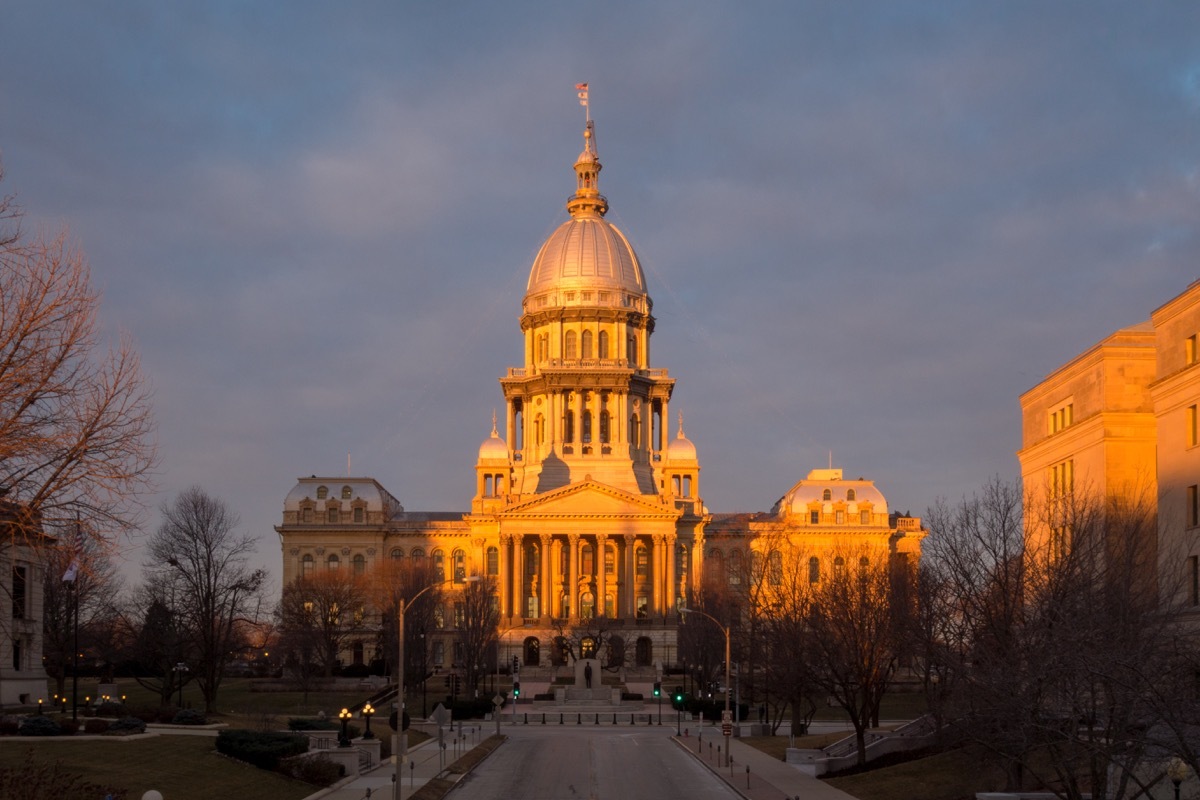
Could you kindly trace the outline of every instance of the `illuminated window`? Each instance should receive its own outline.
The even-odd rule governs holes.
[[[1048,415],[1048,433],[1053,434],[1065,429],[1073,424],[1073,402],[1070,402],[1050,411]]]
[[[436,549],[432,552],[431,556],[434,580],[442,583],[445,579],[445,559],[444,552],[440,549]]]
[[[466,575],[465,568],[465,552],[461,549],[457,549],[452,553],[453,573],[453,579],[455,583],[464,583]]]

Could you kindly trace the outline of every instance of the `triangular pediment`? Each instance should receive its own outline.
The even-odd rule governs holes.
[[[510,520],[536,518],[571,518],[585,516],[595,519],[647,519],[670,520],[678,518],[681,512],[671,504],[662,502],[658,496],[642,496],[592,480],[585,480],[534,497],[509,506],[498,514],[501,519]]]

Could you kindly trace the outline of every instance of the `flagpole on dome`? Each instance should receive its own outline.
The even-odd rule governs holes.
[[[585,120],[590,123],[589,91],[587,82],[576,84],[577,95],[581,106],[585,107]]]

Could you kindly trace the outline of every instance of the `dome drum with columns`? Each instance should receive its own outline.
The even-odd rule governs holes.
[[[664,368],[651,368],[650,339],[655,327],[641,263],[627,236],[605,219],[609,203],[599,191],[600,162],[590,119],[575,166],[576,190],[565,205],[570,216],[550,235],[534,259],[522,305],[523,363],[499,378],[505,405],[477,452],[475,492],[469,512],[409,513],[374,481],[306,477],[287,496],[283,524],[276,528],[282,540],[285,583],[295,579],[318,554],[333,551],[376,560],[420,555],[452,561],[458,569],[495,579],[501,620],[502,639],[536,662],[566,626],[601,616],[626,627],[638,641],[635,669],[669,661],[675,649],[677,610],[698,587],[702,574],[750,559],[775,535],[806,536],[826,547],[847,536],[873,541],[889,553],[917,554],[924,531],[919,520],[890,516],[884,498],[869,480],[843,481],[840,470],[816,470],[793,487],[768,514],[710,514],[702,499],[698,450],[684,434],[681,414],[674,439],[667,432],[675,381]],[[344,492],[343,483],[366,504],[359,517],[326,507],[316,494],[322,485]]]

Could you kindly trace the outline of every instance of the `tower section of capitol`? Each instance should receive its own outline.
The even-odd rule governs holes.
[[[672,436],[670,406],[676,382],[665,368],[652,366],[653,304],[639,257],[628,236],[605,218],[609,203],[598,187],[601,168],[593,124],[589,120],[574,168],[575,190],[565,206],[569,216],[543,243],[531,267],[519,314],[524,358],[499,378],[505,406],[478,450],[469,512],[412,512],[372,478],[302,477],[286,498],[280,533],[285,586],[335,569],[378,580],[397,565],[427,567],[429,582],[441,585],[428,635],[420,638],[419,672],[491,672],[519,657],[525,681],[549,681],[580,658],[592,658],[628,680],[654,680],[655,673],[679,666],[679,608],[696,605],[704,592],[745,593],[756,581],[779,582],[785,569],[803,569],[804,579],[816,581],[843,565],[851,548],[855,559],[913,560],[917,559],[925,532],[918,519],[890,513],[882,493],[867,479],[844,479],[842,469],[812,470],[802,481],[784,476],[779,488],[791,487],[766,513],[710,514],[702,499],[698,450],[684,434],[681,417]],[[482,584],[498,616],[498,644],[475,656],[462,633],[469,593]],[[368,624],[343,647],[342,664],[379,665],[388,661],[379,609],[365,609]]]

